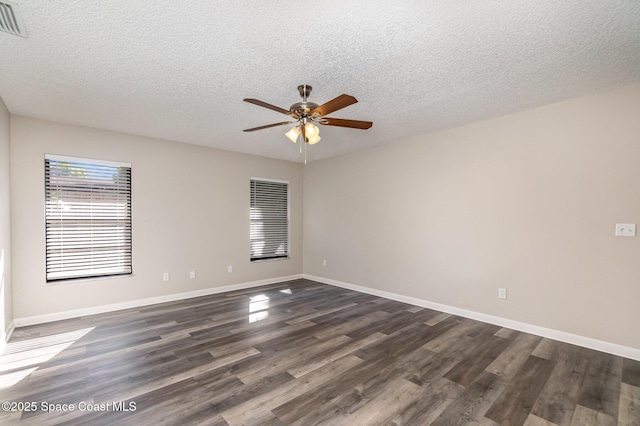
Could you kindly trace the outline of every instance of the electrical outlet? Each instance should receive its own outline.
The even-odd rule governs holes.
[[[170,280],[170,276],[168,272],[164,272],[166,273],[163,273],[163,281],[168,281]]]
[[[615,236],[634,237],[636,236],[636,224],[627,224],[617,223],[616,225],[615,232]]]
[[[229,265],[227,269],[228,271],[228,273],[232,273],[233,271],[233,266],[231,265]]]
[[[326,259],[323,259],[323,266],[327,267],[325,266],[327,266],[327,262]]]
[[[504,288],[499,288],[498,291],[498,298],[503,299],[507,299],[507,290]]]
[[[191,279],[195,279],[196,277],[196,272],[197,271],[193,270],[192,271],[191,270],[189,274],[190,278]]]

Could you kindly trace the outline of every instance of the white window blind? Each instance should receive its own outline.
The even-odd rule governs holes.
[[[263,180],[252,178],[250,182],[250,255],[251,261],[270,259],[287,258],[289,254],[289,225],[288,182],[282,182]]]
[[[47,281],[128,274],[132,274],[131,237],[131,165],[48,155],[45,159],[46,275]]]

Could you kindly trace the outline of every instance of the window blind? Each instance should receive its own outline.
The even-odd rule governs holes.
[[[131,203],[131,165],[81,159],[46,156],[45,161],[46,272],[46,281],[128,274],[132,274]]]
[[[251,261],[270,259],[285,258],[289,257],[289,217],[288,194],[288,183],[263,180],[252,178],[250,182],[250,255]]]

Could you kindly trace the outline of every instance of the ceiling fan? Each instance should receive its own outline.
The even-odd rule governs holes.
[[[289,110],[278,107],[256,99],[248,98],[242,99],[246,102],[251,103],[290,116],[294,121],[281,122],[243,130],[249,132],[288,124],[297,123],[294,127],[285,134],[294,144],[301,135],[303,141],[311,145],[320,141],[319,130],[315,123],[323,125],[345,127],[359,129],[369,129],[373,123],[368,121],[353,120],[325,117],[326,115],[344,108],[358,102],[355,97],[346,94],[342,94],[335,98],[321,105],[307,101],[313,86],[305,85],[299,85],[298,90],[303,100],[290,106]]]

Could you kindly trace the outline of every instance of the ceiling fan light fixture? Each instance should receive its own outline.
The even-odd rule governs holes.
[[[290,129],[287,133],[286,131],[285,135],[291,142],[296,143],[298,138],[300,134],[300,128],[297,126]]]
[[[298,124],[284,134],[294,144],[302,135],[302,142],[300,146],[300,153],[305,153],[305,165],[306,163],[306,144],[313,145],[320,141],[319,128],[314,122],[318,124],[366,130],[372,126],[372,122],[325,117],[327,115],[357,103],[357,99],[351,95],[343,94],[321,105],[311,102],[307,100],[312,88],[308,85],[299,85],[298,89],[303,101],[292,104],[288,110],[253,98],[245,98],[244,101],[288,116],[295,121],[287,121],[246,129],[246,133],[278,126],[296,123]]]

